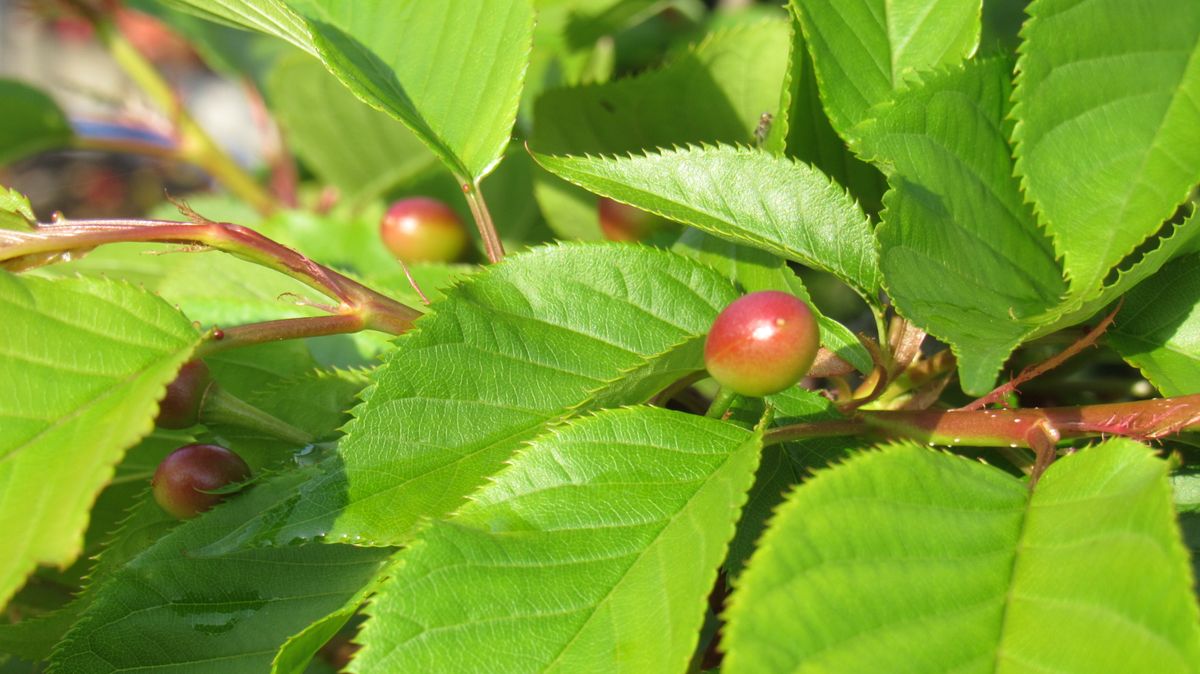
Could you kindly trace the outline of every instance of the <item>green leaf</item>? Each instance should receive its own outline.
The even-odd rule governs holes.
[[[1025,482],[984,464],[908,444],[865,453],[836,468],[822,472],[793,493],[772,524],[736,590],[728,614],[723,672],[836,671],[852,672],[893,671],[900,662],[905,672],[998,671],[1112,672],[1194,672],[1200,657],[1200,635],[1188,561],[1172,509],[1166,462],[1154,458],[1149,448],[1120,438],[1057,460],[1046,472],[1031,495]]]
[[[124,284],[83,279],[51,281],[0,274],[0,313],[5,317],[0,336],[0,381],[4,382],[0,400],[0,526],[0,538],[11,543],[0,559],[0,604],[4,604],[37,564],[69,565],[80,552],[90,507],[127,448],[151,431],[158,399],[199,341],[199,334],[181,314],[156,296]]]
[[[15,80],[0,79],[0,109],[4,109],[4,124],[0,126],[0,166],[44,150],[61,147],[69,143],[73,135],[65,114],[51,98],[40,90]]]
[[[285,133],[289,145],[320,179],[338,187],[344,200],[356,202],[373,198],[437,166],[437,159],[410,130],[389,115],[369,107],[352,94],[318,62],[302,54],[297,54],[278,63],[268,77],[266,91],[275,114]]]
[[[392,544],[405,542],[421,518],[441,516],[461,505],[463,498],[503,465],[520,445],[569,416],[597,408],[643,402],[676,380],[703,369],[702,340],[716,314],[737,295],[728,280],[689,259],[647,247],[575,244],[549,247],[515,255],[454,287],[403,337],[376,372],[339,446],[337,460],[325,464],[326,474],[300,488],[295,499],[231,534],[218,544],[225,547],[313,538]]]
[[[77,672],[92,674],[125,671],[207,671],[259,673],[268,669],[276,652],[287,639],[315,621],[338,611],[369,584],[393,550],[326,545],[294,546],[219,554],[207,551],[207,546],[264,508],[290,496],[309,475],[301,469],[255,485],[223,505],[172,530],[93,589],[94,600],[52,655],[53,671],[62,674]]]
[[[1014,108],[1017,169],[1063,260],[1073,294],[1091,296],[1112,268],[1157,231],[1200,179],[1200,66],[1200,4],[1190,0],[1159,0],[1132,14],[1121,0],[1036,0],[1024,27]]]
[[[805,300],[817,315],[822,344],[864,374],[869,374],[873,366],[872,357],[857,337],[844,325],[822,314],[815,305],[802,281],[784,260],[759,249],[726,241],[694,229],[687,229],[672,250],[691,257],[720,271],[747,293],[765,290],[774,290],[791,293]]]
[[[950,344],[958,358],[962,388],[971,395],[989,391],[1004,360],[1028,335],[1054,318],[1045,316],[1067,290],[1053,250],[1023,199],[1013,174],[1005,118],[1011,86],[1007,61],[995,58],[930,75],[872,113],[874,117],[856,129],[862,153],[882,165],[890,180],[882,222],[877,229],[885,284],[900,313],[934,336]]]
[[[529,0],[461,0],[448,4],[411,0],[345,2],[341,0],[171,0],[205,16],[280,37],[321,60],[330,71],[364,102],[397,118],[410,128],[462,180],[477,180],[493,170],[507,146],[516,115],[523,78],[527,66],[533,27],[533,12]]]
[[[1167,397],[1200,393],[1200,255],[1193,254],[1177,259],[1126,295],[1125,303],[1107,334],[1109,344],[1128,362],[1141,370],[1144,376]]]
[[[0,229],[21,230],[30,230],[36,223],[36,218],[31,205],[27,197],[13,189],[0,185]]]
[[[706,602],[758,460],[760,436],[726,423],[654,407],[605,411],[538,438],[449,519],[434,522],[401,557],[402,563],[368,607],[370,617],[359,638],[365,647],[354,663],[354,671],[629,672],[683,672],[694,650]]]
[[[786,21],[768,20],[717,31],[655,71],[598,85],[551,89],[536,100],[536,123],[530,145],[538,152],[550,154],[606,154],[653,149],[693,143],[752,143],[762,114],[777,112],[786,66],[788,31]],[[540,173],[536,184],[538,201],[555,231],[566,238],[601,239],[595,197]]]
[[[535,154],[535,159],[546,169],[586,189],[684,223],[733,242],[753,246],[815,268],[831,272],[859,292],[869,303],[877,304],[880,275],[873,233],[866,217],[850,196],[817,169],[773,154],[742,148],[719,146],[667,150],[659,153],[621,157],[557,156]]]
[[[763,147],[811,164],[848,189],[871,215],[879,212],[886,182],[879,170],[854,156],[842,139],[833,128],[822,104],[812,58],[808,52],[799,21],[792,12],[792,37],[789,50],[789,59],[779,112],[775,118]]]
[[[852,126],[867,118],[870,107],[887,100],[917,73],[955,64],[975,53],[980,33],[981,0],[791,0],[791,5],[801,22],[808,47],[813,58],[821,95],[833,126],[847,141],[853,137]]]

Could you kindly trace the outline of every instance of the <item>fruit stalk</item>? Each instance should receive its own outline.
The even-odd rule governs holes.
[[[472,182],[460,179],[464,193],[482,239],[486,255],[491,263],[496,263],[504,259],[505,252],[478,182]]]

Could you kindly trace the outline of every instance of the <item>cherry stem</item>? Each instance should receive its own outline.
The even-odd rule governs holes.
[[[1084,349],[1093,345],[1112,323],[1123,304],[1123,297],[1115,308],[1095,327],[1061,352],[1041,362],[1023,369],[1016,377],[996,388],[986,395],[959,409],[966,410],[977,410],[1001,400],[1008,394],[1017,390],[1019,386],[1061,365]]]
[[[737,395],[734,391],[723,386],[718,391],[705,415],[706,417],[720,419],[728,412],[734,401]]]
[[[483,195],[478,181],[472,182],[460,178],[460,183],[482,239],[486,255],[491,263],[497,263],[505,258],[505,252]]]
[[[861,411],[847,419],[809,422],[781,426],[765,433],[764,444],[768,445],[795,440],[819,437],[866,435],[878,440],[915,440],[930,445],[1023,448],[1040,449],[1044,435],[1051,434],[1056,440],[1114,435],[1145,441],[1159,439],[1182,432],[1200,430],[1200,393],[1185,396],[1129,402],[1066,407],[980,410]]]
[[[286,340],[352,333],[360,331],[365,327],[362,315],[357,313],[349,313],[335,315],[282,319],[214,329],[209,339],[200,346],[198,356],[207,356],[218,352],[240,347]]]
[[[123,70],[168,116],[173,123],[178,137],[177,156],[201,167],[239,197],[265,215],[278,209],[277,201],[235,162],[187,112],[175,92],[153,65],[130,43],[108,17],[91,9],[84,3],[70,0],[70,4],[94,26],[97,35]]]
[[[180,204],[178,205],[193,223],[156,220],[60,220],[53,224],[39,224],[33,231],[0,230],[0,267],[22,269],[52,262],[59,256],[86,251],[104,244],[131,242],[173,243],[216,249],[280,272],[300,281],[339,301],[335,315],[323,319],[287,319],[213,332],[214,340],[228,339],[229,346],[292,338],[372,329],[395,334],[406,332],[421,313],[312,260],[244,226],[207,220]]]

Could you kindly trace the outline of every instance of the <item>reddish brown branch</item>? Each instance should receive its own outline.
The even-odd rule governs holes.
[[[1044,361],[1026,368],[1010,381],[998,387],[986,395],[961,408],[963,410],[978,410],[989,404],[1000,401],[1007,394],[1017,390],[1020,385],[1037,377],[1061,365],[1084,349],[1092,346],[1113,322],[1123,303],[1123,297],[1115,309],[1109,314],[1095,327],[1084,336],[1059,353]]]

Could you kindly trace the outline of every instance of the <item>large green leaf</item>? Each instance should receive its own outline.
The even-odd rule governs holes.
[[[311,538],[391,544],[405,542],[421,518],[448,513],[506,461],[517,448],[552,424],[582,411],[645,401],[672,382],[703,369],[703,339],[718,311],[737,296],[732,284],[718,273],[684,257],[645,247],[577,244],[548,247],[513,256],[449,290],[417,324],[417,329],[400,338],[355,410],[335,460],[325,463],[326,474],[301,487],[293,498],[213,545],[238,547],[248,541],[266,543]]]
[[[529,0],[457,0],[451,3],[402,0],[170,0],[175,4],[205,16],[280,37],[320,59],[333,74],[364,102],[401,120],[461,179],[476,180],[489,173],[504,153],[515,118],[532,37],[533,13]]]
[[[890,178],[883,223],[877,228],[885,285],[900,312],[929,333],[951,344],[958,358],[963,389],[971,394],[989,390],[1003,361],[1022,340],[1040,326],[1052,320],[1044,315],[1058,304],[1066,289],[1053,249],[1023,199],[1013,172],[1005,118],[1011,88],[1007,61],[993,58],[931,75],[873,112],[873,118],[856,129],[862,153],[880,164]]]
[[[452,517],[433,523],[401,557],[402,563],[369,606],[370,619],[359,638],[365,648],[355,662],[355,671],[621,672],[683,672],[692,655],[710,591],[758,461],[760,437],[731,424],[653,407],[606,411],[538,438]]]
[[[692,143],[751,143],[763,112],[777,114],[787,62],[788,27],[784,21],[768,20],[717,31],[654,71],[602,84],[549,90],[536,101],[536,124],[530,144],[536,151],[551,154],[610,154],[670,147]],[[536,186],[538,199],[552,227],[563,237],[597,239],[601,236],[594,196],[540,172]]]
[[[14,80],[0,79],[0,109],[4,110],[4,123],[0,127],[0,166],[37,152],[63,146],[71,140],[73,133],[63,112],[47,94],[31,86]]]
[[[543,167],[584,188],[698,228],[725,239],[755,247],[834,274],[855,289],[870,303],[877,303],[880,275],[875,241],[869,221],[850,195],[818,170],[770,153],[742,148],[721,146],[678,149],[640,155],[606,157],[534,155]]]
[[[1144,240],[1155,233],[1200,179],[1200,47],[1200,4],[1192,0],[1157,0],[1133,11],[1121,0],[1038,0],[1029,7],[1031,18],[1025,23],[1014,109],[1017,169],[1061,255],[1074,294],[1091,295],[1108,273]]]
[[[352,201],[372,198],[436,165],[437,160],[411,131],[392,117],[368,106],[356,98],[318,62],[300,53],[277,64],[267,79],[267,91],[273,111],[284,130],[289,145],[322,180],[338,187],[345,199]]]
[[[734,594],[724,646],[727,653],[724,673],[804,671],[857,672],[887,671],[924,672],[1074,672],[1090,674],[1141,672],[1195,672],[1200,658],[1200,630],[1187,557],[1173,513],[1166,465],[1142,445],[1120,438],[1057,460],[1030,494],[1025,482],[987,465],[909,444],[863,454],[836,468],[822,472],[793,493],[772,524]]]
[[[1200,255],[1193,254],[1175,260],[1127,295],[1125,304],[1108,333],[1109,343],[1128,361],[1137,367],[1164,395],[1173,396],[1200,393]]]
[[[813,60],[824,103],[834,127],[845,138],[850,139],[852,126],[867,118],[870,107],[888,99],[916,73],[958,63],[976,50],[980,33],[981,0],[791,0],[793,9],[799,17]]]
[[[252,515],[288,496],[308,475],[301,469],[253,487],[212,511],[177,528],[141,552],[94,589],[92,600],[78,623],[54,651],[52,672],[94,674],[119,671],[257,673],[267,671],[277,650],[290,637],[313,622],[339,610],[366,588],[392,550],[314,545],[216,553],[205,548]]]
[[[5,430],[0,437],[0,538],[8,542],[0,560],[0,604],[4,604],[37,564],[68,565],[79,555],[91,505],[126,449],[152,430],[157,401],[200,339],[196,329],[177,310],[149,292],[121,283],[80,279],[52,281],[0,274],[0,315],[4,316],[0,339],[0,425]]]

